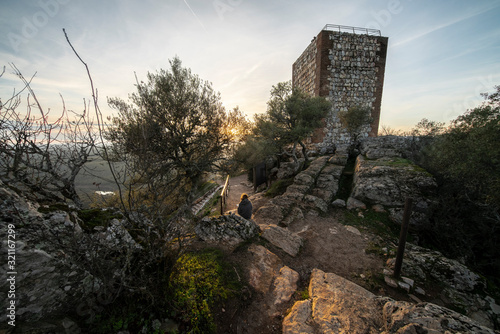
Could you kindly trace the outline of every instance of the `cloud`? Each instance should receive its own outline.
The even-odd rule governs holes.
[[[145,79],[146,73],[169,68],[168,60],[178,55],[186,66],[205,80],[211,81],[215,90],[220,91],[225,105],[230,108],[239,105],[243,111],[252,114],[265,111],[271,85],[291,79],[291,65],[325,24],[342,24],[362,27],[373,20],[373,14],[385,9],[389,3],[357,0],[344,3],[315,0],[308,1],[284,0],[265,1],[261,0],[144,0],[72,1],[60,6],[44,25],[39,27],[36,35],[20,45],[19,52],[14,51],[5,33],[0,38],[0,59],[6,63],[14,62],[25,75],[37,74],[34,83],[39,91],[39,97],[56,106],[60,104],[59,93],[63,95],[69,105],[80,108],[83,98],[90,96],[89,82],[84,67],[72,52],[62,32],[65,27],[72,43],[89,67],[96,87],[100,94],[101,108],[106,109],[105,96],[115,96],[125,99],[135,90],[134,71],[140,80]],[[382,32],[390,38],[383,100],[383,117],[394,122],[413,122],[414,115],[437,115],[446,105],[463,104],[463,96],[474,96],[478,78],[485,78],[485,82],[498,81],[498,76],[488,77],[489,73],[499,73],[498,16],[499,2],[463,2],[458,7],[454,1],[430,2],[401,0],[403,10],[392,17]],[[0,29],[4,32],[22,32],[23,17],[29,20],[42,9],[38,1],[26,2],[8,0],[0,13]],[[7,76],[0,78],[0,96],[10,95],[17,81]],[[213,4],[225,4],[219,9]]]
[[[465,12],[455,17],[445,18],[447,17],[442,17],[446,22],[434,23],[434,24],[424,28],[409,36],[406,36],[390,46],[394,48],[401,47],[413,42],[418,39],[421,39],[429,35],[438,31],[459,23],[463,22],[475,17],[479,16],[492,10],[499,7],[499,4],[491,3],[493,4],[488,4],[481,8],[475,8]],[[442,10],[446,10],[445,8],[441,8]]]

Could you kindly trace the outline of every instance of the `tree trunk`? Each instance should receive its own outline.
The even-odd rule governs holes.
[[[302,141],[298,141],[298,142],[301,146],[302,147],[302,151],[306,164],[309,160],[307,154],[307,150],[305,145]]]

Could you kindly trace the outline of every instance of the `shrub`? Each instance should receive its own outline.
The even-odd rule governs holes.
[[[201,252],[184,254],[177,261],[174,267],[169,286],[174,308],[181,321],[187,324],[189,328],[189,333],[216,333],[216,328],[212,308],[216,302],[226,299],[232,295],[237,288],[237,281],[234,277],[234,273],[224,264],[221,251],[208,249]]]

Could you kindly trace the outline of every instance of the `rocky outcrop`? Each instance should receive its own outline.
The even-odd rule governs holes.
[[[351,197],[366,204],[375,205],[381,205],[389,209],[391,217],[394,221],[401,222],[406,198],[411,197],[413,200],[413,214],[410,222],[414,227],[418,227],[427,222],[430,215],[434,196],[437,190],[437,184],[432,175],[405,159],[396,157],[385,157],[373,160],[368,159],[360,154],[356,161],[356,166]]]
[[[91,238],[84,238],[78,217],[74,213],[57,210],[45,214],[38,211],[39,205],[19,195],[0,182],[0,222],[2,226],[10,226],[11,233],[7,228],[0,229],[0,237],[2,241],[2,250],[11,249],[12,262],[1,267],[4,273],[10,273],[9,280],[1,279],[0,284],[1,291],[12,291],[12,298],[2,300],[2,309],[7,309],[7,303],[15,302],[15,324],[18,329],[27,324],[54,332],[63,331],[74,323],[68,318],[59,318],[59,314],[74,315],[84,317],[90,316],[93,312],[91,307],[95,301],[95,294],[98,293],[103,283],[90,274],[83,266],[82,260],[90,255],[85,252],[87,242],[91,242]],[[2,312],[0,323],[7,324],[6,313]],[[9,240],[15,240],[15,247],[9,247]],[[8,239],[7,233],[14,235],[16,239]],[[112,233],[122,233],[116,227]],[[104,239],[110,235],[103,231]]]
[[[339,164],[344,164],[347,160],[347,152],[339,152],[332,156],[322,156],[315,159],[311,162],[308,168],[295,175],[293,184],[288,187],[283,195],[278,196],[274,198],[265,206],[256,211],[254,218],[259,225],[279,224],[287,226],[298,216],[303,216],[305,212],[313,211],[320,212],[327,212],[328,208],[337,192],[339,187],[339,182],[344,166]]]
[[[385,157],[403,157],[407,154],[408,148],[411,143],[413,139],[409,137],[393,136],[381,136],[377,137],[372,137],[366,138],[361,142],[360,147],[360,153],[368,159],[379,159]]]
[[[405,199],[409,197],[413,198],[413,208],[410,223],[414,228],[418,228],[426,224],[432,214],[432,208],[437,188],[437,184],[432,175],[420,167],[403,157],[410,155],[409,150],[413,141],[419,139],[405,137],[391,136],[384,136],[380,137],[367,138],[362,141],[360,147],[360,154],[357,158],[351,197],[371,206],[375,205],[385,207],[389,211],[391,219],[401,224],[404,208]]]
[[[399,302],[386,297],[379,297],[352,282],[332,273],[326,273],[315,268],[312,273],[309,288],[309,299],[295,303],[290,312],[283,320],[283,333],[309,333],[313,334],[326,333],[376,333],[391,334],[438,333],[494,333],[494,331],[477,323],[473,320],[451,310],[429,303],[412,304],[407,302]]]
[[[253,238],[259,234],[259,228],[257,224],[251,220],[247,220],[235,214],[231,214],[229,215],[222,215],[218,217],[205,217],[196,225],[195,230],[196,233],[199,238],[205,241],[216,242],[219,244],[231,247],[234,247],[245,241]]]
[[[383,306],[384,329],[383,333],[411,334],[416,333],[466,333],[485,334],[496,333],[489,328],[482,326],[474,320],[449,309],[430,303],[425,303],[413,304],[402,301],[389,301]]]
[[[389,207],[397,207],[403,205],[406,197],[412,197],[418,200],[425,200],[426,195],[432,194],[436,190],[437,185],[433,177],[429,173],[405,159],[392,157],[386,157],[378,159],[368,159],[361,155],[357,157],[352,196],[357,199],[372,204],[379,204]]]
[[[497,305],[492,297],[487,296],[486,291],[487,284],[484,278],[472,271],[464,265],[455,260],[446,258],[439,252],[427,249],[408,243],[406,247],[405,255],[402,268],[402,274],[411,278],[414,282],[414,286],[408,287],[410,292],[425,295],[425,286],[432,282],[438,282],[441,288],[438,297],[442,302],[456,310],[463,310],[464,314],[485,326],[493,328],[495,319],[500,318],[500,306]],[[387,265],[390,269],[394,267],[395,259],[389,259]]]

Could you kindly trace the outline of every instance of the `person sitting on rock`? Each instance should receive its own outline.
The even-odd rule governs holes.
[[[245,192],[241,195],[240,202],[238,205],[238,209],[237,211],[240,216],[246,219],[250,219],[252,215],[252,208],[253,210],[252,204],[248,198],[248,196]]]

